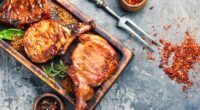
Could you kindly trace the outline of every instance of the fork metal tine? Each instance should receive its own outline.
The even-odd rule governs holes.
[[[148,48],[152,51],[154,52],[154,49],[152,48],[151,47],[147,42],[143,39],[133,30],[128,26],[126,25],[122,25],[124,26],[120,26],[123,28],[128,32],[130,33],[132,37],[134,36],[138,39]]]
[[[127,22],[128,22],[135,28],[145,35],[149,40],[155,43],[157,44],[155,45],[159,45],[160,44],[156,43],[154,39],[148,34],[144,31],[132,21],[131,20],[127,20]]]
[[[137,37],[145,46],[154,51],[154,49],[152,49],[152,47],[143,39],[141,39],[143,38],[139,36],[141,35],[139,35],[131,28],[135,28],[143,34],[144,34],[144,37],[151,41],[151,42],[157,46],[160,46],[156,41],[152,39],[150,35],[149,35],[145,32],[139,27],[131,20],[127,18],[123,17],[121,17],[118,15],[111,9],[110,8],[106,3],[104,0],[89,0],[95,2],[98,6],[102,7],[112,15],[117,18],[118,22],[118,26],[125,29],[126,30],[131,33],[131,36],[135,35],[135,37]],[[126,22],[130,24],[130,26],[127,24],[126,23]]]

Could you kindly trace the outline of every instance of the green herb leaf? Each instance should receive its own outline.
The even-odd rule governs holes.
[[[49,76],[50,76],[54,81],[56,76],[57,76],[61,78],[65,78],[66,76],[66,72],[68,68],[68,66],[65,66],[63,62],[62,61],[61,59],[56,70],[54,67],[54,63],[52,62],[50,66],[51,67],[47,69],[43,67],[42,67],[45,73]]]
[[[24,35],[24,31],[23,31],[19,29],[11,28],[12,29],[8,29],[0,31],[0,39],[11,40],[12,40],[14,36],[17,36],[22,37]]]

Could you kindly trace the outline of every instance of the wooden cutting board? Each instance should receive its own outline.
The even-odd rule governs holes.
[[[102,84],[102,85],[95,90],[95,92],[94,96],[92,100],[88,102],[88,107],[86,107],[90,110],[93,110],[97,105],[106,93],[108,90],[117,79],[125,68],[133,56],[133,55],[132,51],[131,51],[125,47],[117,40],[110,34],[102,28],[100,26],[96,25],[96,28],[92,30],[91,31],[101,36],[107,40],[114,48],[116,51],[118,55],[119,64],[118,68],[113,76]],[[1,40],[0,43],[0,47],[4,49],[5,50],[18,61],[26,67],[34,74],[42,80],[52,88],[73,104],[75,103],[75,99],[73,96],[66,92],[66,90],[65,90],[60,82],[61,81],[56,81],[56,82],[53,80],[47,75],[44,72],[40,67],[40,66],[33,63],[27,58],[26,57],[24,54],[17,51],[9,45],[9,43],[5,41]],[[56,4],[60,6],[68,13],[70,12],[74,17],[76,19],[81,22],[88,22],[93,21],[92,19],[88,17],[75,7],[66,0],[57,0]],[[70,58],[71,57],[67,58],[70,59]]]

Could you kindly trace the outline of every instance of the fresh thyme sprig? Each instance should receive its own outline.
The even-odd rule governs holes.
[[[54,63],[52,62],[50,66],[50,68],[46,69],[46,68],[42,66],[43,69],[46,74],[52,78],[53,78],[54,81],[56,76],[57,76],[61,78],[65,78],[66,76],[66,72],[68,68],[68,66],[65,66],[62,61],[61,59],[56,70],[54,67]]]

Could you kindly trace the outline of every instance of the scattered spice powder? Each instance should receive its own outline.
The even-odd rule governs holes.
[[[182,24],[183,22],[184,21],[188,19],[189,18],[183,17],[178,16],[178,21],[179,19]]]
[[[171,27],[171,25],[166,25],[165,27],[164,25],[164,30],[168,31]]]
[[[187,31],[186,34],[185,39],[181,45],[173,45],[170,43],[164,40],[160,40],[161,44],[163,44],[164,47],[163,50],[161,57],[161,64],[160,66],[169,77],[170,78],[180,84],[184,84],[183,88],[183,91],[186,91],[193,86],[193,81],[190,80],[189,75],[189,71],[194,68],[195,63],[200,61],[200,45],[199,45],[196,43],[194,38],[190,35],[189,31]],[[172,56],[173,54],[173,61],[171,65],[169,65],[169,61]]]
[[[142,2],[144,0],[125,0],[128,4],[135,5],[136,5]]]

